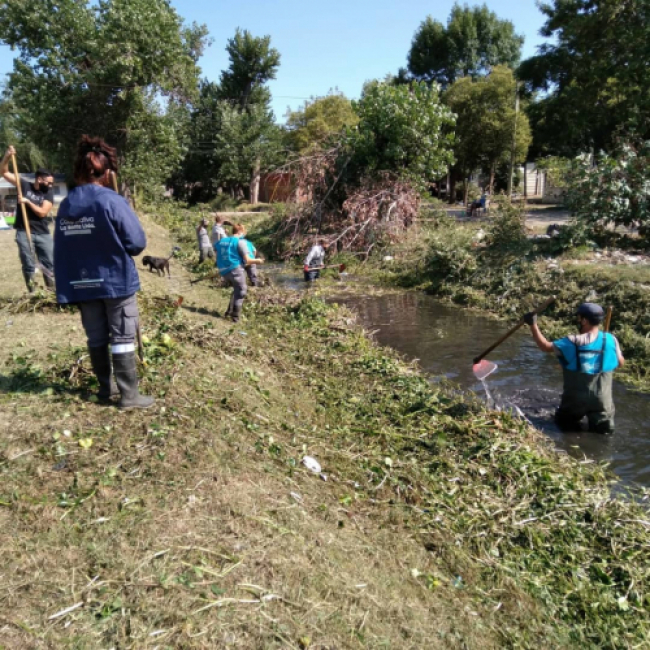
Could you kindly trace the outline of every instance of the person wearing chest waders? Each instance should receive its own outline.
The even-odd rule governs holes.
[[[556,422],[562,429],[575,431],[580,430],[580,420],[587,417],[589,431],[606,434],[614,432],[614,415],[615,411],[612,394],[613,371],[625,362],[617,339],[611,334],[599,331],[604,317],[604,311],[601,306],[593,303],[582,303],[577,311],[579,334],[566,337],[550,343],[542,334],[537,324],[537,315],[531,312],[524,317],[524,321],[530,326],[534,341],[541,350],[550,353],[556,354],[563,370],[564,384],[560,407],[556,413]]]
[[[153,398],[139,394],[136,368],[135,339],[139,317],[136,294],[140,287],[138,272],[132,258],[142,252],[146,246],[146,237],[138,218],[124,198],[111,189],[113,173],[117,173],[116,150],[101,139],[84,135],[79,143],[74,168],[74,178],[77,185],[61,203],[55,224],[54,259],[57,299],[59,303],[79,305],[82,323],[86,334],[92,367],[99,383],[98,399],[105,400],[121,395],[119,408],[149,408],[154,402]],[[111,353],[116,383],[112,382]]]
[[[312,282],[320,277],[320,270],[324,267],[326,241],[324,239],[320,239],[313,245],[304,261],[304,278],[305,282]]]
[[[216,265],[227,286],[233,286],[233,291],[225,317],[231,318],[234,323],[238,322],[243,304],[247,291],[247,276],[245,270],[245,266],[261,264],[265,261],[261,258],[251,257],[245,237],[246,233],[244,226],[236,223],[233,227],[233,233],[231,237],[222,238],[214,247],[217,255]]]

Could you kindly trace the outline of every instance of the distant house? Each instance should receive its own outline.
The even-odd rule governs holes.
[[[10,215],[14,215],[17,202],[17,191],[15,186],[4,179],[0,177],[0,213],[7,213]],[[61,202],[68,194],[66,180],[64,174],[54,174],[54,213]],[[31,173],[22,173],[22,178],[31,182],[35,182],[35,174]]]
[[[264,203],[285,202],[294,201],[298,203],[302,203],[307,201],[311,198],[304,192],[296,191],[296,187],[295,178],[292,172],[273,172],[266,174],[262,174],[260,178],[259,201]]]

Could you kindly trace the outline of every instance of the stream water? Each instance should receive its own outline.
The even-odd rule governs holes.
[[[518,408],[533,424],[552,438],[558,447],[577,457],[606,461],[624,483],[650,486],[650,396],[632,390],[619,383],[615,383],[614,396],[616,407],[616,432],[611,437],[585,432],[563,433],[554,424],[553,415],[560,398],[562,379],[560,367],[554,358],[539,351],[524,328],[489,355],[489,360],[498,364],[498,370],[487,379],[486,383],[496,406],[503,408]],[[379,344],[392,347],[410,359],[418,359],[420,367],[434,378],[444,376],[464,389],[485,395],[485,389],[472,373],[472,359],[504,333],[504,324],[471,311],[445,304],[423,293],[405,292],[400,294],[360,297],[342,296],[336,300],[356,312],[361,325],[371,332]],[[289,288],[303,288],[304,284],[296,274],[274,273],[276,282]]]

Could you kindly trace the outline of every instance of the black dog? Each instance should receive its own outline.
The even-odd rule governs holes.
[[[143,266],[149,266],[150,271],[151,273],[155,269],[159,275],[163,275],[166,269],[169,277],[171,278],[169,261],[179,249],[178,247],[174,247],[169,258],[154,257],[148,255],[143,257],[142,260]]]

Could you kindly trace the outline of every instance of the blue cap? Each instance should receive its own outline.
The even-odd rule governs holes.
[[[578,307],[577,314],[586,318],[592,323],[597,324],[601,322],[604,318],[604,312],[603,308],[599,305],[594,303],[587,302],[583,303]]]

